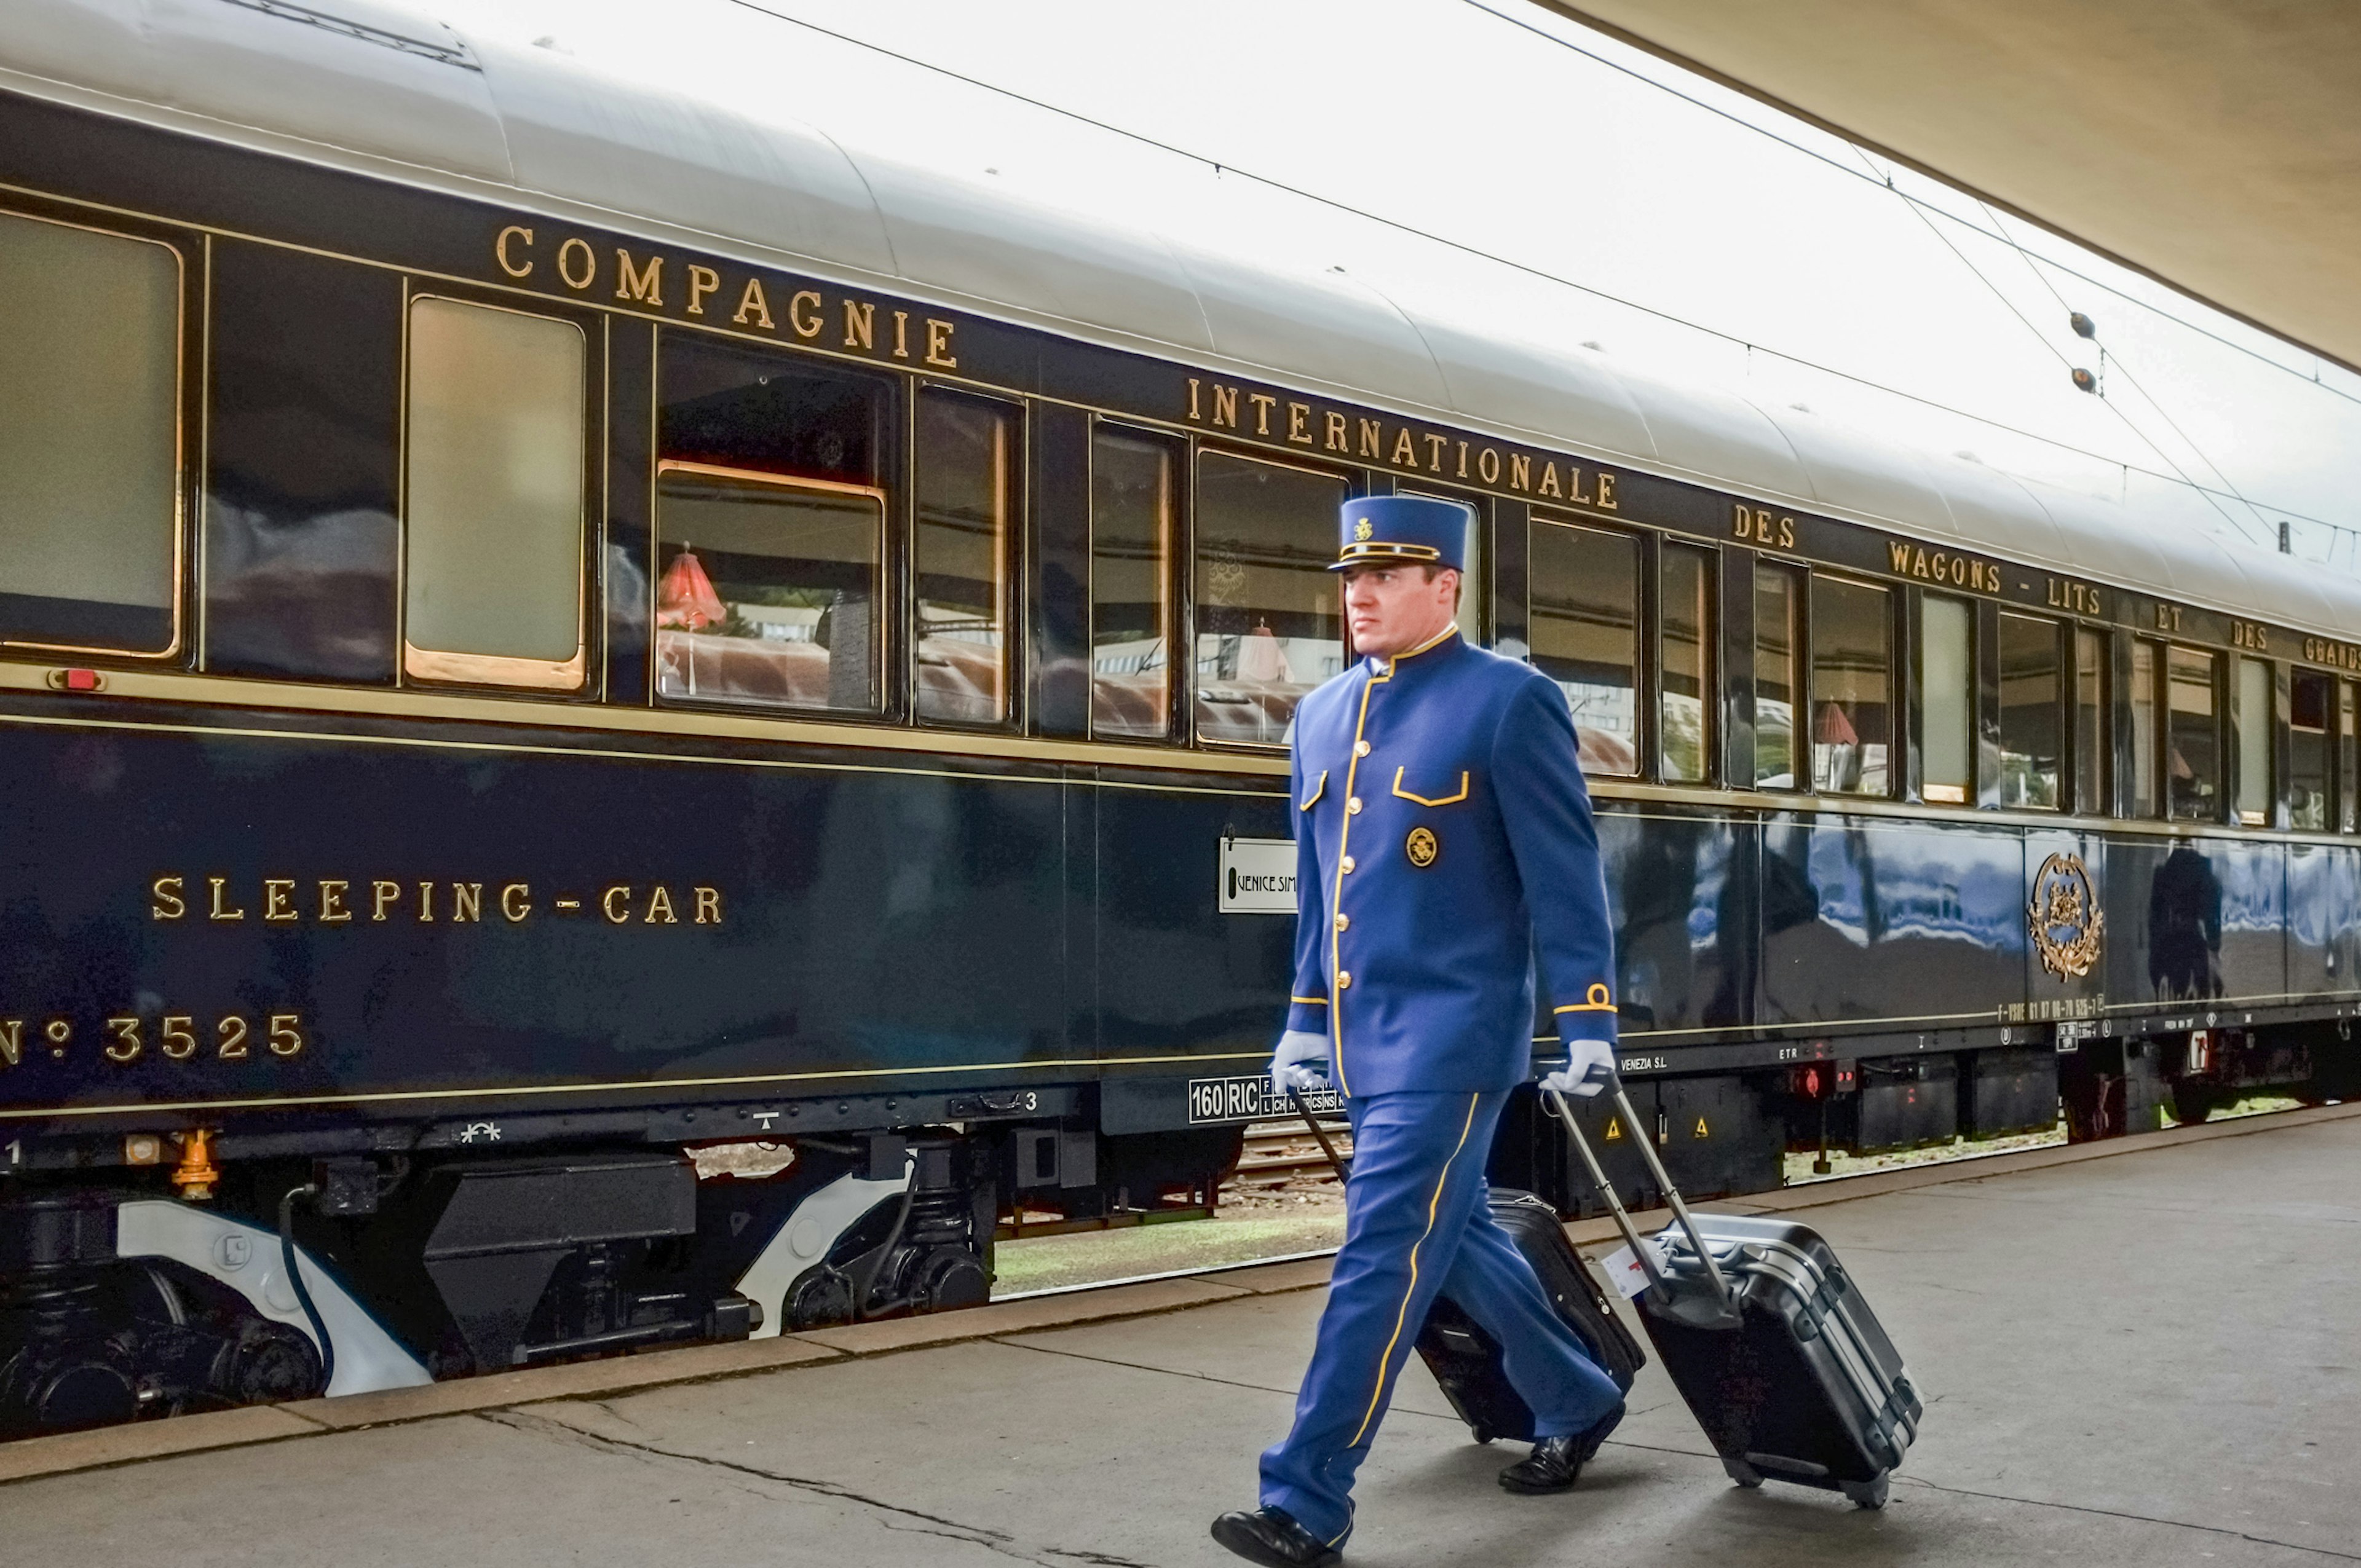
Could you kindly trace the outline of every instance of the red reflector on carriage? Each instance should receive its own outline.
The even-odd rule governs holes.
[[[60,689],[71,692],[96,692],[103,689],[103,681],[97,671],[85,668],[70,668],[56,672],[52,678],[52,684]]]

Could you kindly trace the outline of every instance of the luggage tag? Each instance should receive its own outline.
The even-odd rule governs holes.
[[[1609,1280],[1624,1299],[1633,1299],[1647,1291],[1654,1277],[1630,1245],[1626,1244],[1599,1262]],[[1669,1275],[1670,1243],[1666,1237],[1645,1237],[1645,1244],[1654,1255],[1655,1275]]]

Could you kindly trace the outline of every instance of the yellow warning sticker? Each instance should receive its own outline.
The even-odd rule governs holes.
[[[1709,1133],[1705,1118],[1699,1117],[1696,1125],[1693,1136],[1698,1139],[1704,1139],[1709,1137]]]
[[[1620,1119],[1610,1118],[1604,1135],[1603,1141],[1608,1142],[1620,1141],[1624,1135],[1620,1124]]]

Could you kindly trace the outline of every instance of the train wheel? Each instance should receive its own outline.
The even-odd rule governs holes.
[[[2219,1105],[2219,1092],[2211,1085],[2198,1080],[2174,1080],[2169,1086],[2169,1108],[2176,1121],[2185,1125],[2202,1124]]]

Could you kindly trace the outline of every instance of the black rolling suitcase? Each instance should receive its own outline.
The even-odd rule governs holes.
[[[1670,1376],[1735,1482],[1752,1487],[1767,1478],[1838,1491],[1865,1508],[1883,1506],[1891,1476],[1915,1436],[1923,1408],[1899,1354],[1828,1243],[1806,1226],[1774,1218],[1690,1214],[1646,1139],[1636,1144],[1676,1219],[1653,1244],[1641,1238],[1566,1105],[1554,1094],[1548,1097],[1651,1283],[1639,1299],[1643,1326]],[[1619,1082],[1612,1091],[1625,1126],[1642,1126]]]
[[[1627,1391],[1646,1357],[1570,1243],[1556,1213],[1544,1201],[1527,1191],[1495,1188],[1489,1193],[1490,1214],[1527,1258],[1563,1320],[1620,1389]],[[1502,1438],[1531,1442],[1534,1438],[1532,1411],[1505,1376],[1499,1344],[1479,1325],[1446,1296],[1437,1296],[1414,1345],[1446,1397],[1479,1443]],[[1341,1179],[1349,1170],[1298,1095],[1294,1102]]]

